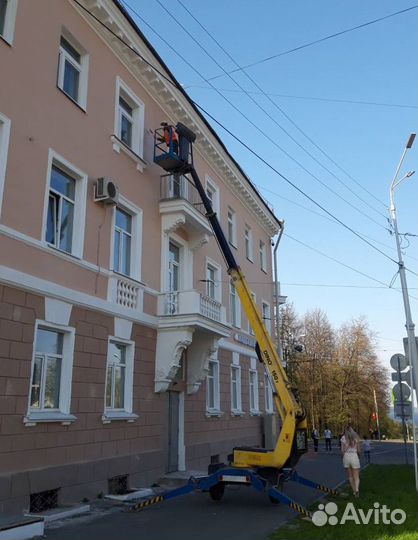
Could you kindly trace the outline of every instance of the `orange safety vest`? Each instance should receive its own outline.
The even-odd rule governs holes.
[[[167,146],[171,145],[170,144],[170,129],[169,127],[165,127],[164,130],[164,139]],[[171,128],[172,138],[173,141],[177,141],[177,135],[173,128]]]

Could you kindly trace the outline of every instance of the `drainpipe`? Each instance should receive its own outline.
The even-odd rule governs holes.
[[[281,221],[279,235],[275,243],[273,252],[274,254],[274,308],[275,314],[274,319],[274,323],[276,334],[276,347],[280,358],[282,361],[282,350],[280,334],[279,306],[279,294],[280,294],[278,278],[278,271],[277,252],[282,235],[284,231],[284,221]]]

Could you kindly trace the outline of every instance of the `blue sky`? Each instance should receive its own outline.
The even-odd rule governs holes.
[[[267,116],[225,75],[212,81],[214,86],[268,136],[263,135],[203,80],[221,74],[221,70],[155,0],[126,0],[125,5],[133,8],[189,62],[194,65],[200,76],[180,59],[153,31],[134,15],[134,19],[193,99],[224,124],[283,174],[339,219],[364,236],[390,257],[396,260],[395,241],[388,231],[386,219],[390,184],[409,134],[416,131],[417,105],[417,9],[246,69],[265,93],[278,95],[270,97],[294,123],[288,120],[264,95],[252,94],[254,99],[268,112]],[[290,236],[389,285],[397,269],[396,265],[332,220],[258,160],[215,124],[217,132],[285,224],[285,232],[279,252],[282,290],[300,314],[315,308],[324,309],[334,327],[363,314],[378,337],[378,354],[385,366],[393,353],[402,351],[405,319],[401,294],[389,289],[379,288],[379,284],[322,256],[293,240]],[[341,2],[328,0],[310,1],[238,0],[203,2],[180,0],[240,65],[245,65],[321,38],[413,6],[413,1],[378,0]],[[161,0],[162,5],[173,14],[227,72],[236,67],[176,0]],[[395,195],[400,231],[417,234],[417,174],[400,187]],[[409,237],[410,246],[405,251],[405,263],[412,271],[417,272],[417,238]],[[242,71],[231,75],[247,92],[260,92]],[[416,168],[418,141],[406,158],[402,172]],[[416,276],[408,272],[410,295],[418,296]],[[343,103],[334,100],[382,103],[402,106]],[[416,299],[411,298],[413,317],[417,323]],[[319,183],[314,176],[347,201],[342,200]],[[328,159],[317,147],[321,148],[340,168]],[[283,130],[287,131],[298,143],[293,142]],[[307,154],[299,145],[303,146],[317,161]],[[302,130],[317,146],[307,139]]]

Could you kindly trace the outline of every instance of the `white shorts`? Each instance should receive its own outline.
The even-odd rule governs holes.
[[[343,457],[343,464],[344,468],[347,468],[360,469],[360,462],[358,457],[357,452],[346,452]]]

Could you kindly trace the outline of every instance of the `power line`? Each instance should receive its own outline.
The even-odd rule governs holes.
[[[218,88],[221,92],[238,93],[246,93],[254,95],[263,95],[273,97],[293,99],[308,100],[323,102],[372,106],[376,106],[392,108],[396,108],[417,109],[418,107],[414,105],[401,104],[378,102],[332,98],[323,98],[311,96],[304,96],[289,94],[269,93],[262,91],[257,92],[255,91],[243,91],[235,89]],[[197,88],[201,89],[212,90],[212,88],[206,85],[194,84],[184,85],[184,88]]]
[[[309,47],[345,34],[371,25],[418,8],[417,4],[408,8],[390,14],[367,22],[357,26],[349,28],[339,32],[332,34],[293,48],[281,52],[240,67],[229,72],[231,74],[269,61],[274,59]],[[208,79],[210,80],[217,79],[224,76],[223,74],[219,74]]]
[[[328,190],[362,215],[380,227],[387,229],[370,216],[348,201],[310,171],[299,161],[286,151],[245,114],[231,101],[225,96],[209,81],[212,88],[235,110],[272,144],[278,148],[290,159],[296,163],[308,174]],[[370,205],[365,201],[323,164],[311,153],[302,145],[280,124],[251,96],[247,94],[247,96],[267,117],[271,121],[276,125],[299,147],[305,152],[318,164],[347,188],[352,193],[370,208]],[[164,6],[160,0],[155,0],[160,6],[183,30],[213,62],[221,68],[224,72],[234,83],[245,92],[244,88],[228,74],[222,66],[201,44],[177,18]],[[149,23],[145,24],[174,52],[184,61],[186,61],[184,57],[166,40],[153,29]],[[310,140],[310,139],[276,103],[271,99],[274,106],[279,109],[284,116],[300,131]],[[145,22],[143,18],[132,8],[129,6],[125,0],[120,0],[134,13]],[[199,71],[192,65],[188,62],[186,62],[202,79],[207,81]],[[315,142],[311,140],[312,144],[317,146]],[[253,83],[262,90],[255,82]],[[248,74],[245,75],[252,80]],[[373,210],[381,215],[379,211]],[[383,216],[385,220],[387,216]]]
[[[305,197],[348,230],[386,258],[398,265],[396,261],[364,238],[343,222],[311,197],[269,163],[260,155],[256,152],[212,115],[196,102],[190,98],[189,99],[192,105],[201,110],[204,115],[211,119],[226,132],[269,168]],[[136,55],[140,58],[165,80],[175,88],[182,92],[182,88],[147,60],[135,49],[114,32],[104,23],[77,0],[73,0],[80,8],[86,12],[95,20],[112,34],[115,38],[121,42]]]
[[[370,196],[385,207],[387,206],[342,168],[339,164],[302,129],[264,90],[256,80],[251,77],[244,68],[242,71],[247,78],[290,123],[318,150],[341,171],[345,174]],[[200,47],[222,70],[267,116],[271,120],[281,129],[301,148],[317,163],[367,206],[381,216],[381,212],[376,210],[355,192],[343,181],[312,155],[304,146],[300,144],[257,102],[208,52],[203,47],[200,43],[194,40]],[[177,0],[179,4],[183,7],[192,18],[215,43],[232,62],[239,68],[241,67],[234,58],[222,45],[191,12],[183,3],[181,0]],[[188,35],[194,39],[192,35],[187,31]],[[156,1],[161,5],[160,0]],[[387,216],[383,216],[385,220]],[[168,13],[170,12],[165,8]]]

